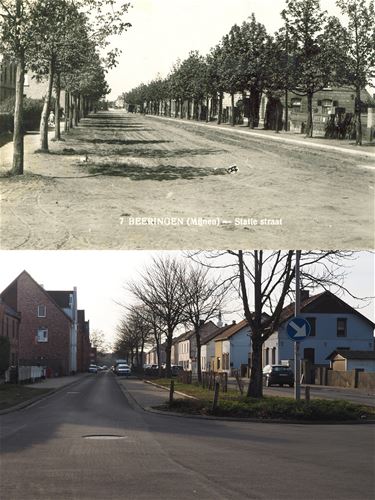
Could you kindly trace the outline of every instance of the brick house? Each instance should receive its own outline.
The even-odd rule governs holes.
[[[21,315],[21,321],[19,325],[19,363],[26,365],[44,365],[52,375],[66,375],[77,368],[72,365],[71,352],[71,334],[74,321],[70,315],[60,307],[51,294],[44,290],[43,286],[39,284],[24,270],[0,295],[3,301],[7,303],[12,309]]]
[[[90,352],[91,348],[90,339],[90,332],[89,321],[85,319],[85,310],[78,310],[77,333],[77,372],[84,372],[88,370],[90,363]]]
[[[77,328],[78,322],[77,299],[77,290],[75,286],[73,290],[63,291],[46,291],[52,298],[67,315],[71,318],[70,347],[69,372],[77,372]]]
[[[19,353],[19,336],[20,314],[17,312],[0,298],[0,336],[7,337],[10,343],[10,352],[9,365],[13,366],[17,365]]]

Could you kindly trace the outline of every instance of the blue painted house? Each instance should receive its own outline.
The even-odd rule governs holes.
[[[300,342],[300,357],[307,360],[316,365],[329,365],[327,358],[333,351],[347,349],[358,351],[374,351],[374,323],[367,318],[358,311],[330,292],[326,291],[310,297],[304,290],[301,299],[301,311],[299,316],[303,317],[309,322],[311,329],[310,336]],[[285,360],[293,360],[294,341],[290,340],[286,332],[286,326],[288,322],[294,315],[294,302],[285,307],[282,312],[282,321],[278,330],[271,335],[263,345],[263,366],[270,364],[278,364]]]

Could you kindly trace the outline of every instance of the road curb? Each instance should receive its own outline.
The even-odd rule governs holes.
[[[361,425],[365,424],[370,425],[375,425],[375,420],[351,421],[353,420],[345,421],[302,421],[277,419],[262,420],[258,419],[233,417],[225,417],[210,415],[197,415],[177,412],[173,412],[166,410],[159,410],[150,406],[143,407],[130,392],[118,381],[117,382],[125,396],[126,397],[130,396],[131,400],[140,408],[144,411],[150,413],[166,416],[184,418],[225,421],[242,422],[265,424],[278,424],[313,425]],[[169,389],[153,382],[143,379],[137,379],[143,382],[151,385],[155,387],[164,389],[169,391]],[[175,390],[175,394],[179,394],[188,398],[197,400],[200,399]]]
[[[253,138],[259,137],[261,139],[267,139],[273,141],[296,145],[310,148],[342,153],[346,153],[354,156],[367,157],[371,159],[375,159],[375,153],[364,151],[360,151],[353,149],[332,145],[313,142],[308,142],[307,138],[305,143],[301,140],[277,135],[273,136],[259,132],[252,132],[251,130],[231,129],[217,125],[211,125],[206,123],[192,122],[185,120],[178,120],[174,118],[165,117],[153,115],[143,115],[147,118],[151,118],[170,121],[179,124],[185,124],[193,126],[203,127],[226,132],[233,134],[240,134],[250,136]]]
[[[0,410],[0,415],[1,415],[17,411],[33,405],[33,404],[45,399],[47,399],[57,393],[68,387],[70,387],[76,384],[82,380],[82,379],[87,378],[88,374],[87,375],[71,382],[61,387],[54,389],[52,389],[48,392],[32,398],[28,400],[8,408]]]

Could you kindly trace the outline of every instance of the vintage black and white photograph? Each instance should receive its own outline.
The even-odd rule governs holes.
[[[1,58],[0,105],[1,220],[3,249],[113,249],[156,248],[163,249],[255,247],[260,248],[374,248],[374,57],[374,2],[366,0],[203,0],[135,0],[129,3],[109,0],[1,0],[0,44]]]

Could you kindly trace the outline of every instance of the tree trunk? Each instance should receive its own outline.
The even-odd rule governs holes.
[[[16,94],[14,116],[13,150],[13,162],[11,172],[12,175],[22,175],[24,171],[24,141],[23,134],[24,136],[23,123],[23,103],[24,83],[25,65],[23,53],[18,57],[16,73]]]
[[[285,116],[284,129],[287,133],[289,127],[288,126],[289,115],[288,104],[288,90],[285,90]]]
[[[166,341],[166,376],[167,378],[171,378],[172,373],[171,372],[171,356],[172,342],[172,338],[173,332],[168,332],[168,335]]]
[[[207,94],[206,101],[206,122],[208,123],[210,120],[211,113],[210,100],[209,96]],[[211,107],[212,105],[212,99],[211,101]]]
[[[280,110],[280,106],[281,104],[279,100],[277,98],[275,101],[275,132],[278,133],[279,133],[279,128]]]
[[[73,112],[74,126],[78,127],[78,102],[77,95],[74,95],[73,108]]]
[[[53,66],[53,62],[50,60],[49,65],[48,83],[47,92],[44,99],[44,103],[42,112],[41,116],[40,127],[40,149],[43,151],[48,152],[48,122],[53,85],[54,71]]]
[[[248,388],[247,397],[261,398],[263,395],[263,390],[262,367],[262,342],[254,342],[254,338],[252,336],[252,344],[251,363],[250,380]]]
[[[73,97],[71,93],[69,93],[69,129],[73,128],[74,124],[73,115],[74,108],[73,101]]]
[[[223,94],[224,93],[220,92],[219,97],[219,104],[218,117],[217,124],[219,124],[220,125],[222,121],[223,102]]]
[[[356,145],[358,145],[362,146],[362,133],[361,112],[361,99],[360,88],[356,86],[355,110],[356,122]]]
[[[56,141],[57,141],[61,140],[60,119],[60,97],[61,93],[60,80],[60,74],[56,74],[56,85],[55,89],[56,93],[55,110],[55,132],[54,136]]]
[[[68,132],[69,130],[69,100],[70,100],[69,96],[69,92],[66,90],[65,90],[64,109],[65,120],[64,121],[64,132]]]
[[[307,115],[306,133],[306,137],[308,137],[312,138],[313,136],[313,109],[312,104],[313,94],[310,90],[307,94],[307,102],[308,106]]]
[[[235,124],[235,113],[234,98],[234,94],[232,91],[231,96],[231,126],[234,126]]]

